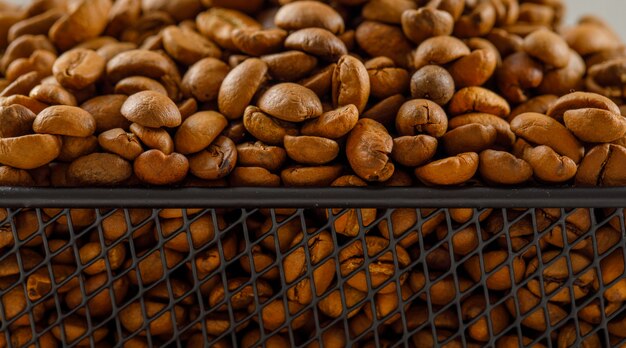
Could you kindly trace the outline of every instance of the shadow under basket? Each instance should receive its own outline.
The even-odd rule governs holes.
[[[228,188],[212,189],[48,189],[0,188],[0,347],[40,346],[154,347],[291,347],[433,347],[509,347],[626,346],[626,231],[624,224],[626,189],[538,188],[510,189],[478,188],[442,189],[416,188],[331,188],[309,189]]]

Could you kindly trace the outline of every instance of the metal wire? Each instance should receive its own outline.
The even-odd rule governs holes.
[[[624,272],[606,284],[602,281],[603,261],[615,252],[626,258],[626,233],[623,209],[605,209],[626,206],[626,195],[612,194],[610,200],[599,206],[599,196],[582,201],[576,196],[590,191],[554,191],[534,209],[513,209],[538,203],[530,191],[516,191],[517,200],[507,201],[497,195],[480,200],[478,190],[469,190],[471,218],[461,224],[452,218],[452,206],[441,205],[466,192],[447,191],[439,198],[408,201],[408,190],[397,196],[387,196],[379,205],[372,205],[370,194],[361,191],[333,209],[337,197],[327,197],[319,202],[292,200],[285,194],[274,199],[268,210],[268,203],[259,199],[270,192],[251,190],[247,204],[239,206],[244,191],[221,191],[223,207],[217,206],[215,197],[202,201],[196,191],[156,191],[144,204],[145,216],[140,222],[133,218],[138,201],[101,205],[117,209],[96,210],[100,197],[82,198],[71,204],[72,192],[56,192],[61,199],[34,195],[33,191],[0,190],[0,206],[10,208],[0,226],[11,233],[12,241],[0,247],[0,319],[0,347],[35,346],[46,347],[46,339],[53,339],[68,347],[90,345],[131,346],[142,340],[149,346],[189,346],[193,335],[206,345],[237,346],[250,331],[258,331],[256,345],[271,345],[277,337],[295,348],[317,343],[323,347],[325,334],[341,335],[346,346],[371,344],[390,347],[419,347],[417,340],[429,335],[436,345],[448,344],[497,346],[504,337],[515,337],[525,346],[541,343],[548,347],[560,345],[558,333],[571,324],[575,333],[567,343],[577,347],[594,334],[604,347],[625,344],[626,339],[610,334],[608,326],[626,317],[626,306],[607,302],[605,291],[626,278]],[[349,274],[343,274],[339,254],[354,243],[361,243],[363,263]],[[546,270],[563,258],[567,263],[567,275],[558,289],[546,293]],[[453,250],[455,234],[473,226],[477,234],[476,247],[462,256]],[[569,241],[567,232],[576,211],[572,207],[589,208],[590,227]],[[395,273],[375,286],[372,282],[370,265],[378,262],[389,254]],[[314,262],[309,242],[329,231],[334,245],[328,255]],[[126,232],[116,240],[106,240],[104,222],[118,212],[121,208]],[[597,232],[610,224],[621,229],[619,241],[600,254]],[[334,262],[334,278],[326,290],[318,295],[314,275],[326,262]],[[166,235],[161,222],[173,207],[212,207],[195,211],[181,209],[180,226]],[[432,289],[445,279],[452,279],[454,298],[444,304],[433,304]],[[377,233],[380,224],[385,224],[389,232],[388,244],[374,255],[368,253],[367,238]],[[350,307],[346,291],[354,277],[364,273],[368,291]],[[402,235],[394,233],[393,213],[407,207],[415,213],[415,219]],[[285,278],[285,259],[301,251],[305,270],[289,283]],[[313,298],[307,303],[295,304],[287,293],[302,281],[308,281]],[[208,218],[215,234],[198,245],[192,232],[195,222]],[[522,312],[520,293],[537,280],[539,293],[532,309]],[[571,255],[580,252],[580,243],[587,243],[593,258],[575,275]],[[533,230],[525,245],[514,248],[514,237],[509,232],[521,223],[530,223]],[[337,290],[340,300],[339,317],[329,317],[318,306]],[[382,316],[378,314],[383,289],[393,285],[397,304]],[[579,277],[590,271],[595,272],[597,281],[587,294],[576,300]],[[535,271],[516,280],[515,259],[521,257],[527,266],[533,257],[539,260]],[[285,247],[281,243],[282,231],[292,225],[297,225],[304,238]],[[491,290],[486,280],[507,270],[510,289]],[[494,208],[490,216],[502,216],[502,229],[491,232],[481,217],[488,207]],[[351,237],[337,231],[337,223],[355,217],[359,232]],[[470,296],[483,299],[479,315],[466,316],[463,305]],[[596,323],[586,323],[579,311],[596,303],[601,313]],[[464,289],[460,283],[471,278],[465,267],[477,257],[480,277]],[[546,330],[531,330],[524,322],[538,311],[543,313]],[[412,257],[408,266],[400,262],[397,251],[410,235],[416,241],[406,249]],[[35,231],[25,236],[19,218],[34,213],[36,217]],[[484,255],[496,249],[507,253],[501,263],[487,267]],[[540,248],[558,228],[563,247]],[[423,287],[409,290],[409,273],[423,274]],[[497,310],[508,307],[509,319],[505,328],[495,321]],[[566,314],[557,322],[550,321],[548,307],[556,305]],[[559,215],[539,225],[546,217],[539,207],[559,207]],[[486,340],[480,342],[468,332],[485,323]],[[235,308],[233,302],[244,292],[249,292],[247,308]],[[437,221],[446,234],[426,233],[427,224]],[[206,272],[200,269],[200,259],[207,258],[218,266]],[[56,279],[61,257],[72,271]],[[377,208],[376,218],[366,222],[362,208]],[[456,327],[438,326],[438,318],[456,318]],[[275,322],[265,320],[280,306],[285,316]],[[181,243],[181,233],[189,250],[172,251],[170,243]],[[87,242],[98,250],[87,259],[81,253]],[[569,293],[569,302],[553,302],[563,288]],[[126,261],[117,265],[114,252],[124,248]],[[188,202],[179,197],[174,205],[165,199],[191,193]],[[542,261],[546,250],[559,253],[550,260]],[[90,281],[97,275],[106,279],[94,288]],[[438,191],[414,189],[414,197]],[[424,309],[420,323],[410,311]],[[108,297],[107,307],[94,307],[92,303],[100,302]],[[427,202],[438,208],[424,216]],[[430,257],[444,257],[445,263],[433,264]],[[348,315],[353,309],[365,307],[354,318]],[[80,297],[69,305],[67,293]],[[127,290],[120,293],[119,283],[129,283]],[[272,295],[267,296],[264,283],[271,285]],[[208,299],[219,288],[224,295]],[[298,207],[286,216],[284,208]],[[110,191],[102,190],[91,193],[110,195]],[[258,232],[264,222],[268,227],[264,233]],[[358,323],[370,324],[357,332]],[[604,313],[609,306],[617,307],[616,311]],[[43,208],[62,207],[60,212]],[[58,249],[59,238],[67,242]],[[264,263],[264,269],[257,269],[263,257]],[[523,258],[534,250],[536,256]],[[29,258],[36,251],[38,259]]]

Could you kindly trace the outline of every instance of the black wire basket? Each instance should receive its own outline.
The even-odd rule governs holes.
[[[238,346],[299,347],[381,346],[388,347],[559,346],[626,346],[626,231],[624,224],[626,189],[514,189],[468,188],[447,190],[421,188],[227,189],[38,189],[2,188],[0,196],[0,232],[0,347],[113,346],[233,347]],[[206,233],[194,233],[195,224],[205,224]],[[326,242],[323,254],[315,245]]]

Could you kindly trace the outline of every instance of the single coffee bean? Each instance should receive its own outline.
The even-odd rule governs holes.
[[[285,135],[298,135],[298,130],[295,124],[277,119],[265,114],[259,108],[252,106],[248,106],[245,111],[243,122],[246,130],[257,139],[271,145],[278,145],[282,144]]]
[[[50,105],[60,105],[75,106],[77,105],[77,101],[74,95],[62,87],[60,86],[48,84],[41,84],[36,86],[30,91],[29,96],[34,99],[43,103]]]
[[[108,79],[114,83],[124,78],[132,76],[143,76],[155,79],[160,79],[165,76],[174,76],[178,75],[177,69],[173,62],[164,55],[152,51],[141,49],[136,49],[122,52],[116,55],[107,62],[106,71]]]
[[[550,183],[560,183],[565,182],[571,179],[576,175],[577,169],[576,163],[570,158],[566,156],[561,156],[550,147],[543,145],[532,148],[527,143],[523,150],[515,156],[519,156],[531,165],[535,177],[542,181]],[[520,138],[517,143],[524,142]]]
[[[216,112],[210,111],[204,111],[193,114],[184,121],[178,129],[174,138],[176,151],[184,155],[192,153],[198,152],[209,146],[220,134],[225,128],[228,122],[224,116]]]
[[[11,83],[0,92],[0,97],[8,97],[16,95],[28,95],[32,89],[40,83],[41,79],[37,71],[33,71],[19,77]]]
[[[250,28],[246,28],[242,29],[235,29],[232,33],[232,40],[234,45],[242,52],[254,56],[260,56],[279,52],[281,49],[288,34],[287,31],[280,29],[271,29],[261,30]]]
[[[315,1],[298,1],[283,6],[277,11],[274,19],[276,26],[288,31],[293,31],[308,28],[320,28],[325,29],[335,34],[341,34],[344,30],[344,22],[342,17],[331,7],[326,4]]]
[[[94,117],[86,111],[77,107],[67,106],[51,106],[42,111],[35,119],[33,125],[33,130],[38,133],[43,134],[52,134],[82,137],[90,136],[95,132],[96,124]]]
[[[310,90],[295,83],[283,83],[275,85],[263,93],[258,100],[258,105],[261,110],[279,119],[290,122],[300,122],[312,118],[320,117],[323,112],[321,103],[317,95]]]
[[[563,68],[567,65],[570,58],[568,45],[562,37],[552,31],[545,29],[540,29],[525,37],[523,45],[525,51],[531,56],[542,61],[547,65],[557,68]]]
[[[120,112],[122,106],[128,97],[121,95],[102,95],[86,101],[79,107],[92,115],[96,122],[96,133],[100,133],[110,129],[117,128],[128,129],[131,123]]]
[[[522,159],[518,158],[507,152],[491,150],[485,150],[479,154],[479,171],[483,179],[487,180],[488,182],[500,185],[514,185],[521,184],[529,180],[533,175],[533,170],[530,164]]]
[[[62,50],[67,50],[79,43],[98,36],[104,31],[107,23],[108,14],[113,3],[109,0],[101,0],[91,1],[83,0],[76,3],[68,14],[62,17],[51,26],[49,33],[52,42]]]
[[[61,152],[57,158],[59,161],[63,161],[70,162],[78,158],[95,152],[98,146],[98,141],[96,136],[81,137],[63,136],[61,140],[62,142]]]
[[[203,151],[197,153],[189,157],[189,167],[191,173],[200,178],[209,180],[213,180],[225,177],[233,170],[237,162],[237,151],[236,146],[233,141],[228,138],[223,136],[218,136],[215,141]]]
[[[406,68],[412,65],[412,56],[413,44],[404,35],[401,29],[396,26],[373,21],[365,21],[356,28],[355,37],[359,47],[365,51],[370,57],[377,57],[386,56],[390,58],[399,66]]]
[[[510,107],[507,101],[495,93],[482,87],[466,87],[456,92],[450,101],[448,109],[452,115],[456,115],[470,113],[484,113],[496,115],[502,117],[506,117],[510,112]]]
[[[97,139],[100,146],[105,150],[118,155],[127,160],[132,161],[142,153],[143,149],[137,137],[133,133],[128,133],[124,130],[120,128],[114,128],[99,135]]]
[[[152,128],[144,127],[136,123],[132,123],[130,127],[130,131],[145,145],[149,148],[158,150],[162,152],[167,155],[171,154],[174,150],[174,143],[171,137],[168,132],[163,129],[157,128]]]
[[[121,94],[125,95],[130,96],[143,91],[153,91],[161,94],[167,96],[167,91],[163,85],[157,81],[146,77],[140,76],[132,76],[123,79],[118,82],[115,86],[114,92],[117,94]]]
[[[332,63],[327,66],[318,70],[314,71],[310,76],[303,79],[298,82],[300,84],[305,87],[310,89],[316,93],[319,97],[323,97],[331,91],[332,81],[332,76],[336,67],[336,63]]]
[[[455,156],[446,158],[436,161],[415,169],[415,174],[419,180],[428,185],[457,185],[465,183],[473,177],[478,168],[479,156],[475,153],[471,152],[469,153],[462,153]]]
[[[574,90],[579,90],[583,88],[583,78],[586,73],[586,66],[583,58],[574,51],[570,50],[570,56],[568,64],[564,68],[551,70],[545,72],[541,83],[538,88],[539,93],[549,94],[564,95]]]
[[[363,118],[368,118],[373,119],[389,128],[393,123],[394,123],[399,110],[406,100],[404,96],[400,94],[395,95],[387,98],[373,105],[366,111],[362,115]]]
[[[168,155],[158,150],[153,149],[145,152],[137,157],[134,163],[134,172],[141,181],[149,184],[158,185],[165,185],[178,183],[184,179],[188,172],[189,168],[189,163],[186,157],[180,154],[174,153]]]
[[[347,154],[348,160],[352,168],[359,176],[367,181],[385,181],[390,178],[393,173],[395,168],[388,157],[391,153],[393,145],[393,139],[388,133],[385,127],[373,120],[369,119],[361,119],[353,129],[348,136],[347,145]]]
[[[427,65],[443,65],[454,61],[470,54],[470,50],[465,43],[455,37],[449,36],[437,36],[423,41],[414,52],[413,62],[413,66],[415,69],[419,69]]]
[[[285,150],[280,147],[266,145],[259,141],[253,143],[251,142],[244,143],[237,145],[238,160],[237,164],[240,166],[249,167],[261,167],[271,171],[275,171],[281,168],[285,162],[287,155]]]
[[[596,146],[590,150],[583,160],[576,175],[576,185],[581,186],[622,186],[626,181],[623,168],[626,158],[626,148],[618,145],[608,144],[604,144]]]
[[[448,12],[430,7],[423,7],[418,9],[408,9],[401,13],[401,22],[403,31],[406,37],[418,45],[429,38],[437,36],[447,36],[452,34],[454,26],[454,18]]]
[[[221,57],[222,53],[218,46],[195,31],[182,29],[176,26],[169,26],[161,31],[163,43],[163,47],[170,56],[179,62],[186,65],[192,65],[202,59],[209,57],[217,58]]]
[[[339,153],[339,145],[334,140],[319,137],[309,136],[292,136],[286,135],[284,139],[284,144],[287,155],[293,160],[301,164],[320,165],[330,162],[336,158]]]
[[[497,133],[496,129],[490,126],[485,126],[478,123],[461,126],[447,132],[442,138],[444,149],[448,155],[453,156],[463,152],[474,152],[478,153],[484,150],[491,148],[494,144],[497,137]]]
[[[232,187],[278,187],[281,183],[281,177],[272,173],[267,169],[260,167],[244,167],[236,166],[229,176],[229,181]]]
[[[296,81],[307,76],[318,64],[318,60],[314,56],[298,51],[288,51],[279,53],[262,56],[261,58],[268,66],[268,70],[273,79],[280,81]]]
[[[410,87],[412,97],[418,99],[428,99],[442,106],[448,103],[453,97],[455,90],[455,85],[454,80],[448,71],[440,66],[432,65],[426,65],[415,72],[411,79]]]
[[[480,86],[487,82],[494,74],[497,66],[500,62],[500,55],[496,48],[489,42],[483,39],[477,38],[469,40],[468,45],[472,50],[470,54],[459,59],[451,65],[449,69],[450,73],[454,79],[456,86],[460,88],[470,86]]]
[[[497,133],[496,140],[496,144],[504,148],[510,148],[515,141],[516,136],[511,130],[508,122],[500,117],[491,114],[481,113],[471,113],[468,114],[457,116],[450,119],[449,124],[450,129],[455,129],[464,125],[476,123],[495,128]]]
[[[260,60],[255,58],[251,58],[246,60],[229,72],[224,79],[219,90],[218,99],[219,111],[229,119],[236,119],[241,117],[255,94],[263,83],[266,77],[268,69],[267,64]]]
[[[566,127],[580,140],[592,143],[605,143],[614,141],[626,136],[626,118],[620,115],[601,109],[585,108],[566,111],[563,118]]]
[[[319,28],[305,28],[293,32],[285,39],[285,48],[302,51],[330,62],[335,62],[348,53],[346,45],[336,36],[331,32],[327,30]]]
[[[339,164],[331,165],[308,167],[294,166],[288,167],[281,171],[280,176],[284,185],[287,186],[305,186],[318,187],[329,186],[334,180],[340,176],[343,171],[343,167],[340,163]]]
[[[358,121],[359,117],[359,112],[356,106],[352,104],[323,113],[320,117],[305,122],[300,130],[303,135],[311,136],[315,136],[332,139],[338,139],[349,133],[354,127]]]
[[[598,94],[585,92],[575,92],[563,96],[556,101],[553,105],[545,114],[561,122],[566,111],[579,109],[590,108],[605,110],[617,115],[621,115],[620,109],[613,101],[608,98]]]
[[[404,166],[411,167],[415,167],[420,166],[430,161],[435,155],[437,150],[438,142],[436,138],[421,134],[423,135],[409,136],[404,136],[393,139],[393,147],[391,155],[394,161]]]
[[[338,107],[352,104],[356,106],[360,113],[364,111],[370,94],[370,79],[366,68],[359,60],[351,56],[345,55],[340,58],[333,74],[332,81],[332,90],[333,106]]]
[[[248,28],[255,29],[261,29],[261,25],[257,21],[243,13],[238,11],[225,8],[219,8],[215,7],[199,14],[196,18],[196,25],[201,34],[207,37],[216,43],[221,47],[235,52],[237,48],[233,42],[233,31],[236,29],[244,29]]]
[[[151,127],[155,128],[164,127],[175,127],[181,125],[181,115],[175,103],[168,97],[153,91],[142,91],[131,96],[126,100],[122,106],[121,111],[122,115],[130,121],[145,127]]]
[[[4,107],[5,106],[0,107],[0,118],[2,121],[0,124],[0,138],[8,138],[22,136],[31,133],[33,123],[36,117],[36,116],[30,109],[18,104],[13,105]]]
[[[400,135],[407,135],[411,136],[425,133],[436,138],[440,138],[446,133],[448,126],[448,119],[444,110],[438,104],[426,99],[416,99],[405,102],[399,110],[395,121],[396,127]]]
[[[67,176],[69,180],[79,185],[94,186],[109,186],[121,184],[132,175],[132,168],[129,163],[118,155],[103,153],[94,153],[77,159],[71,163],[67,170]]]
[[[186,96],[195,98],[200,102],[207,102],[216,100],[222,83],[229,71],[229,67],[223,62],[214,58],[205,58],[198,61],[188,69],[183,78],[181,88]],[[206,78],[208,76],[211,78]]]
[[[498,71],[497,78],[498,86],[506,99],[513,103],[519,103],[526,102],[530,97],[532,90],[539,87],[544,77],[543,66],[524,52],[518,52],[506,57]]]
[[[64,87],[74,89],[82,89],[98,81],[104,72],[106,63],[104,58],[99,55],[94,51],[86,49],[74,49],[64,53],[55,61],[52,72],[59,83]]]

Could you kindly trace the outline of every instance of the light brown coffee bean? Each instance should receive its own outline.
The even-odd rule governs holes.
[[[393,147],[391,155],[394,161],[404,166],[411,167],[415,167],[420,166],[430,161],[436,154],[438,143],[437,139],[428,135],[417,135],[415,136],[404,136],[393,139]]]
[[[351,131],[358,121],[359,113],[355,105],[350,104],[327,112],[319,117],[304,123],[301,129],[302,135],[317,136],[332,139],[339,139]]]
[[[396,67],[394,62],[390,58],[384,57],[378,57],[365,62],[365,66],[369,75],[371,95],[377,98],[382,99],[398,94],[402,94],[408,90],[409,82],[409,73],[405,69]]]
[[[21,76],[30,72],[37,72],[41,76],[48,76],[52,74],[52,69],[56,59],[57,59],[56,54],[47,50],[39,49],[33,52],[28,58],[20,58],[10,63],[6,69],[5,76],[8,82],[12,82]]]
[[[244,125],[247,131],[257,139],[271,145],[278,145],[282,144],[285,135],[291,135],[295,136],[299,133],[295,124],[274,118],[264,113],[258,108],[254,106],[250,106],[246,108],[243,120]]]
[[[416,99],[405,102],[399,110],[395,121],[397,129],[400,135],[407,135],[411,136],[425,133],[436,138],[440,138],[446,133],[448,126],[448,119],[444,110],[438,104],[426,99]]]
[[[131,123],[120,113],[121,107],[128,97],[121,95],[102,95],[86,101],[79,107],[92,115],[96,122],[96,132],[99,133],[110,129],[117,128],[128,129]]]
[[[317,66],[318,62],[317,58],[308,54],[298,51],[287,51],[285,52],[278,53],[262,56],[261,58],[268,66],[268,70],[273,79],[280,81],[296,81],[308,75]]]
[[[98,142],[97,137],[93,136],[83,137],[79,137],[63,136],[61,140],[62,142],[61,152],[57,158],[60,161],[70,162],[78,158],[95,152],[98,146]]]
[[[40,167],[53,161],[60,153],[61,145],[61,141],[59,137],[53,135],[43,134],[37,134],[33,135],[28,135],[17,137],[0,139],[0,163],[13,167],[21,169],[32,169]],[[31,149],[39,149],[35,152]]]
[[[281,171],[280,176],[284,185],[287,186],[303,186],[319,187],[328,186],[336,179],[340,176],[343,171],[343,167],[340,163],[335,165],[317,166],[308,167],[294,166],[288,167]]]
[[[472,52],[468,55],[459,59],[450,66],[449,70],[452,77],[453,77],[457,87],[480,86],[486,83],[494,74],[498,65],[501,61],[500,55],[496,48],[488,41],[480,38],[472,38],[468,43],[468,47],[472,48]]]
[[[576,185],[581,186],[621,186],[626,182],[626,178],[624,174],[624,160],[626,160],[626,148],[618,145],[610,144],[598,145],[590,150],[583,160],[576,175]]]
[[[486,113],[496,115],[502,117],[506,117],[510,112],[510,107],[507,101],[494,92],[481,87],[466,87],[456,92],[450,102],[448,107],[449,111],[452,115],[456,115],[470,113]]]
[[[428,99],[442,106],[448,103],[453,97],[455,90],[455,83],[453,78],[447,70],[437,65],[426,65],[415,72],[411,79],[410,86],[412,97],[418,99]]]
[[[62,17],[50,28],[49,35],[52,41],[62,50],[67,50],[79,43],[98,36],[103,32],[106,26],[108,13],[113,3],[109,0],[102,0],[90,1],[82,0],[73,6],[70,13]]]
[[[545,114],[561,122],[566,111],[579,109],[590,108],[605,110],[617,115],[621,115],[620,109],[613,101],[606,97],[595,93],[583,92],[575,92],[563,96],[557,100],[549,110]]]
[[[323,3],[315,1],[298,1],[282,6],[276,14],[274,20],[276,25],[281,28],[288,31],[293,31],[308,28],[323,28],[335,34],[341,34],[344,30],[344,22],[342,17],[331,7]]]
[[[413,44],[405,36],[399,27],[374,21],[365,21],[356,28],[355,37],[359,47],[365,51],[369,56],[374,57],[386,56],[392,59],[399,67],[407,68],[412,65],[412,54]]]
[[[191,173],[200,178],[209,180],[213,180],[225,177],[233,170],[237,162],[237,151],[236,146],[233,141],[228,138],[223,136],[218,136],[215,141],[203,151],[197,153],[189,157],[189,165]]]
[[[454,26],[454,18],[448,12],[430,7],[423,7],[418,9],[408,9],[401,14],[401,22],[403,31],[406,37],[418,45],[429,38],[439,36],[447,36],[452,34]]]
[[[189,163],[186,157],[178,153],[174,153],[167,155],[160,151],[155,149],[144,152],[136,158],[134,164],[134,172],[140,180],[146,183],[156,185],[165,185],[178,183],[185,178],[189,169]]]
[[[373,120],[369,119],[361,119],[349,134],[346,146],[348,160],[353,170],[362,178],[367,181],[385,181],[390,178],[393,173],[395,168],[388,157],[391,153],[393,145],[393,139],[388,133],[385,127]]]
[[[453,156],[463,152],[474,152],[478,153],[484,150],[491,148],[495,143],[497,135],[496,129],[490,126],[485,126],[478,123],[461,126],[449,131],[441,138],[443,142],[443,147],[448,155]]]
[[[312,118],[320,117],[323,111],[322,105],[317,95],[310,90],[297,84],[291,83],[283,83],[275,85],[266,91],[259,97],[258,104],[259,108],[265,112],[275,117],[284,121],[295,122],[300,122]]]
[[[217,58],[221,57],[222,52],[216,45],[195,31],[182,29],[176,26],[169,26],[161,31],[163,42],[163,46],[167,53],[178,62],[187,65],[192,65],[204,58],[210,57]]]
[[[230,120],[239,118],[243,115],[246,108],[250,103],[253,97],[265,80],[268,69],[267,64],[259,59],[253,58],[246,60],[228,73],[221,85],[218,96],[219,111]]]
[[[178,74],[176,66],[166,56],[153,51],[142,49],[136,49],[122,52],[116,55],[107,62],[106,71],[108,79],[114,83],[124,78],[132,76],[143,76],[155,79],[160,79],[168,75],[180,78]]]
[[[132,76],[123,79],[118,82],[115,86],[114,92],[117,94],[121,94],[125,95],[130,96],[143,91],[153,91],[161,94],[167,96],[167,91],[163,85],[157,81],[146,77],[140,76]]]
[[[221,84],[229,72],[229,68],[226,64],[219,60],[214,58],[205,58],[198,61],[188,69],[183,78],[181,87],[184,94],[189,97],[194,97],[200,102],[206,102],[213,101],[217,99]]]
[[[130,127],[130,131],[145,145],[149,148],[155,149],[160,151],[167,155],[171,154],[174,150],[174,143],[171,137],[168,132],[163,129],[158,128],[154,128],[144,127],[136,123],[132,123]]]
[[[37,50],[42,49],[56,54],[56,50],[54,46],[46,36],[42,35],[24,35],[11,42],[8,46],[2,58],[0,58],[0,71],[5,72],[10,63],[20,58],[28,58]]]
[[[284,139],[284,145],[287,155],[293,160],[299,163],[314,165],[321,165],[330,162],[336,158],[339,153],[339,145],[333,140],[325,138],[310,136],[292,136],[286,135]]]
[[[360,113],[364,111],[370,94],[370,79],[366,68],[359,60],[351,56],[345,55],[340,58],[333,74],[332,81],[332,90],[333,106],[338,107],[352,104],[356,106]]]
[[[515,135],[511,130],[508,122],[500,117],[491,114],[479,113],[472,113],[468,114],[457,116],[450,119],[449,124],[450,129],[454,129],[464,125],[476,123],[495,128],[497,133],[496,143],[505,148],[510,148],[515,141]]]
[[[479,162],[479,156],[475,153],[472,152],[468,153],[461,153],[456,156],[447,158],[432,162],[419,168],[415,169],[415,174],[419,180],[428,185],[441,185],[445,186],[452,185],[459,185],[464,183],[471,179],[477,171]]]
[[[181,123],[181,115],[175,103],[168,97],[153,91],[142,91],[131,96],[125,101],[121,108],[122,115],[132,122],[134,122],[142,126],[155,128],[164,127],[178,127]]]
[[[132,161],[144,151],[138,139],[134,134],[128,133],[124,130],[120,128],[115,128],[100,134],[97,139],[100,146],[105,150],[118,155],[129,161]]]
[[[570,56],[568,64],[564,68],[549,70],[545,72],[541,83],[538,88],[538,93],[563,95],[570,93],[572,91],[582,89],[584,83],[583,78],[586,72],[586,66],[583,58],[574,51],[570,49]]]
[[[267,169],[260,167],[244,167],[236,166],[229,176],[229,181],[232,187],[278,187],[281,183],[281,177],[272,173]]]
[[[39,84],[41,80],[41,76],[39,76],[38,72],[34,71],[19,77],[11,83],[0,92],[0,97],[8,97],[16,95],[28,95],[33,88]]]
[[[517,185],[527,182],[533,175],[533,170],[530,164],[522,159],[516,157],[508,152],[491,150],[487,149],[479,154],[479,170],[481,177],[491,183],[502,185]]]
[[[224,116],[216,112],[210,111],[203,111],[192,115],[185,120],[178,129],[174,138],[176,151],[182,154],[188,154],[198,152],[209,146],[220,134],[225,128],[228,122]]]
[[[567,65],[570,57],[568,44],[566,42],[561,36],[547,29],[540,29],[525,37],[523,45],[525,51],[533,57],[540,60],[546,64],[556,68],[562,68]]]
[[[50,105],[59,105],[76,106],[77,102],[76,98],[68,91],[62,87],[54,85],[46,84],[41,84],[36,86],[30,91],[29,96],[34,99],[40,102]]]
[[[415,69],[419,69],[426,65],[443,65],[454,61],[470,54],[470,50],[465,43],[453,36],[437,36],[423,41],[414,52],[413,62],[413,66]]]
[[[0,124],[0,138],[8,138],[22,136],[31,133],[33,123],[36,117],[36,116],[30,109],[18,104],[8,106],[4,106],[0,107],[0,118],[2,121]]]
[[[526,102],[530,97],[534,89],[539,87],[544,79],[544,74],[542,65],[524,52],[518,52],[506,57],[498,71],[497,78],[498,86],[506,99],[513,103],[519,103]]]
[[[79,185],[92,186],[106,186],[119,185],[129,178],[132,174],[132,166],[125,160],[117,155],[105,153],[94,153],[79,158],[72,162],[68,168],[66,174],[69,180]]]
[[[626,119],[619,114],[615,114],[606,110],[590,108],[584,108],[582,109],[569,110],[564,113],[563,118],[565,125],[579,140],[591,143],[605,143],[618,140],[626,135]]]
[[[257,21],[243,13],[238,11],[224,8],[215,8],[215,7],[199,14],[196,18],[196,24],[200,33],[207,37],[216,43],[221,47],[225,49],[236,51],[237,49],[232,40],[234,29],[244,29],[248,28],[255,29],[261,29],[261,25]]]
[[[331,32],[327,30],[319,28],[305,28],[293,32],[285,39],[285,48],[302,51],[330,62],[335,62],[348,53],[346,45],[336,36]]]
[[[104,59],[94,51],[86,49],[74,49],[64,53],[55,61],[52,72],[59,83],[64,87],[74,89],[82,89],[98,81],[104,72],[106,63]]]
[[[286,151],[280,147],[266,145],[258,140],[256,143],[248,142],[237,145],[237,151],[238,155],[237,162],[239,166],[250,167],[261,167],[271,171],[279,170],[285,162],[287,156]]]
[[[576,175],[577,169],[576,163],[570,158],[566,156],[561,156],[550,147],[543,145],[532,148],[533,147],[529,147],[521,152],[521,158],[530,164],[536,178],[542,181],[550,183],[558,183],[565,182],[571,179]]]
[[[281,49],[288,34],[287,31],[280,29],[270,29],[260,30],[252,28],[246,28],[242,29],[235,29],[232,33],[232,38],[233,44],[242,52],[254,56],[260,56],[279,52]]]

